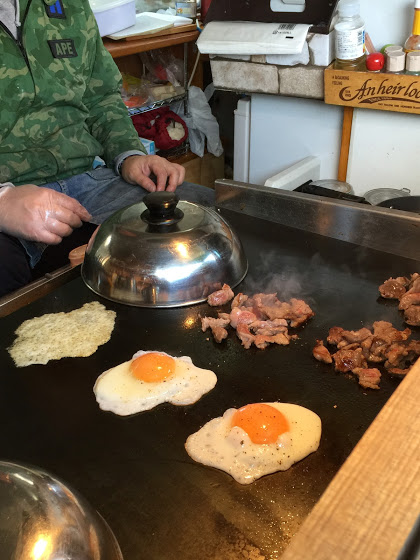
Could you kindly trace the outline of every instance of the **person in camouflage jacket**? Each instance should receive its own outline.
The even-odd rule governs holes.
[[[184,181],[185,169],[158,156],[147,156],[120,96],[121,76],[111,56],[104,47],[88,0],[19,0],[1,0],[0,13],[0,296],[31,280],[30,266],[34,267],[41,258],[46,246],[60,243],[84,222],[100,223],[121,206],[140,201],[147,191],[164,190],[174,191]],[[207,188],[184,183],[180,189],[182,198],[209,204],[213,201]],[[95,155],[104,159],[107,168],[91,171]],[[152,182],[151,175],[156,177],[156,183]]]

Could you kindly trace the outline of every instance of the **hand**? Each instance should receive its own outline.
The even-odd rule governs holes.
[[[80,227],[83,221],[88,221],[91,217],[87,210],[76,200],[64,194],[49,189],[28,184],[16,187],[8,187],[0,193],[0,230],[12,236],[45,243],[50,245],[59,244],[63,237],[70,235],[74,228]]]
[[[153,155],[147,155],[143,156],[130,156],[124,160],[121,170],[121,174],[124,180],[131,184],[137,184],[150,192],[167,190],[172,192],[176,190],[177,186],[183,183],[185,176],[185,170],[183,166],[173,163],[159,156]],[[155,175],[157,180],[155,184],[150,178],[151,173]]]

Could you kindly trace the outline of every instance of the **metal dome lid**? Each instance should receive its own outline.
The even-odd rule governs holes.
[[[175,193],[161,191],[146,195],[143,201],[117,211],[102,224],[89,242],[82,268],[82,277],[87,286],[99,295],[116,302],[145,307],[175,307],[189,305],[204,301],[212,291],[219,289],[225,282],[233,288],[245,277],[248,265],[240,240],[228,223],[213,209],[189,202],[179,200]]]
[[[12,558],[16,560],[124,560],[119,547],[111,530],[105,521],[88,503],[82,496],[54,476],[37,467],[2,461],[0,465],[0,559]]]

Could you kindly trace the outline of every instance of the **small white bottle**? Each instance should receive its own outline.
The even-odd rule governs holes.
[[[407,53],[406,58],[406,74],[416,76],[420,76],[420,51],[412,51]]]
[[[334,27],[335,33],[335,60],[334,67],[338,69],[355,70],[365,70],[365,27],[364,22],[360,16],[360,5],[359,0],[341,0],[338,5],[338,19]]]

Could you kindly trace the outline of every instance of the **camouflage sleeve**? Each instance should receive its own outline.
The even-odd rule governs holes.
[[[87,121],[91,134],[100,142],[104,149],[102,156],[108,167],[111,167],[116,157],[125,151],[136,150],[147,153],[141,142],[128,114],[127,109],[122,100],[120,92],[121,84],[121,75],[110,54],[103,45],[102,39],[96,31],[96,54],[92,72],[86,88],[84,102],[89,111]]]

